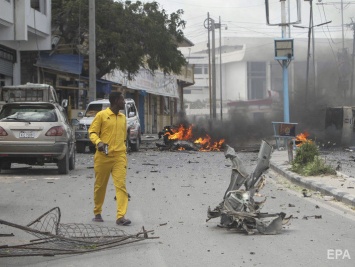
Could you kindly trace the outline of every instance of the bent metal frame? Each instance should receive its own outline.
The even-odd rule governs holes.
[[[50,256],[72,254],[80,254],[98,251],[148,239],[160,238],[147,236],[154,231],[146,231],[142,226],[142,231],[135,234],[128,234],[118,228],[111,227],[106,227],[90,224],[72,223],[66,224],[60,223],[61,213],[59,207],[55,207],[45,213],[26,226],[23,226],[9,222],[0,219],[0,224],[8,226],[17,230],[23,231],[37,238],[29,241],[29,243],[10,245],[0,245],[0,257],[40,256]],[[5,236],[15,236],[14,234],[10,234]],[[23,233],[19,233],[22,239]]]

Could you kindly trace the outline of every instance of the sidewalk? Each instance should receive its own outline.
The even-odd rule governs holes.
[[[334,197],[334,199],[342,202],[345,204],[355,207],[355,179],[348,176],[339,172],[338,171],[336,176],[311,176],[307,177],[301,176],[293,172],[289,171],[291,165],[289,164],[288,153],[287,151],[274,150],[274,151],[271,155],[270,168],[277,173],[283,176],[290,181],[294,183],[307,189],[317,191],[324,195]]]

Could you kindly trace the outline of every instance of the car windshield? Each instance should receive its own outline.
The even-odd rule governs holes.
[[[6,106],[1,110],[0,117],[0,121],[5,121],[14,122],[18,121],[37,122],[54,122],[58,121],[56,113],[53,107],[47,106],[43,107],[43,106]]]
[[[90,104],[87,109],[85,115],[85,117],[95,117],[98,112],[109,107],[109,104],[104,104],[101,103],[97,104]]]

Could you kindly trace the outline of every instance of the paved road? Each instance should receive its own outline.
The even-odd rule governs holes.
[[[127,216],[134,222],[130,227],[119,227],[129,233],[136,233],[143,226],[149,230],[153,230],[158,239],[145,241],[113,249],[89,254],[63,257],[0,258],[0,266],[158,266],[284,266],[355,266],[355,215],[353,211],[343,209],[316,198],[305,198],[296,190],[290,190],[288,185],[276,173],[268,172],[268,181],[261,193],[268,198],[262,211],[272,213],[282,211],[294,217],[280,235],[267,236],[258,234],[249,236],[245,234],[218,228],[218,219],[206,221],[206,213],[208,206],[215,207],[221,200],[229,182],[231,172],[230,163],[221,152],[165,152],[148,149],[140,152],[130,154],[127,184],[131,197]],[[56,169],[22,169],[12,170],[0,176],[0,219],[24,225],[54,206],[60,206],[62,214],[62,222],[91,223],[92,213],[92,192],[94,177],[92,166],[93,154],[78,154],[77,169],[68,175],[58,175]],[[114,190],[111,181],[107,193],[103,215],[105,221],[102,225],[115,226],[115,211]],[[241,157],[250,172],[256,162],[257,153],[240,153]],[[9,244],[22,240],[22,236],[0,238],[0,244]],[[6,227],[0,226],[0,233],[12,232]],[[321,215],[321,219],[314,219],[313,215]],[[308,220],[302,218],[309,215]]]

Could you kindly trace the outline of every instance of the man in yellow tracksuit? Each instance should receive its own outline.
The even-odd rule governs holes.
[[[97,149],[94,158],[95,183],[94,188],[94,212],[95,216],[92,221],[103,222],[101,214],[106,192],[108,181],[111,173],[116,191],[117,210],[116,221],[117,225],[128,225],[132,222],[124,217],[126,213],[128,204],[128,194],[126,188],[126,173],[127,169],[126,142],[127,135],[126,126],[126,116],[118,111],[124,110],[125,106],[124,98],[121,92],[113,92],[109,95],[110,107],[97,113],[89,129],[89,137],[92,143],[95,144]],[[107,146],[108,154],[105,153],[105,146]]]

